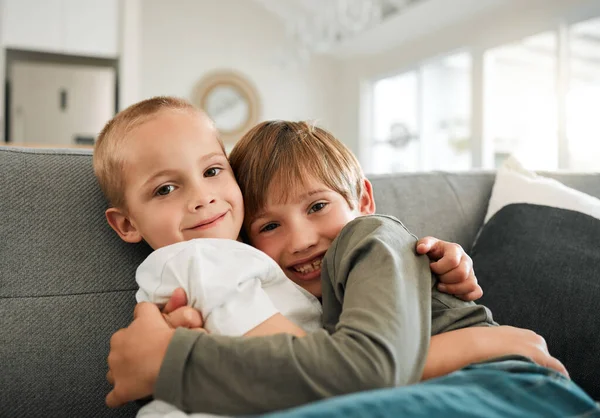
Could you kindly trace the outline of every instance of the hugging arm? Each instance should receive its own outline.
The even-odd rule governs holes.
[[[155,398],[171,403],[185,411],[231,414],[257,413],[291,407],[331,396],[363,390],[415,383],[421,379],[429,342],[430,320],[431,277],[426,258],[415,257],[414,248],[416,240],[399,222],[383,217],[359,218],[346,226],[326,255],[323,266],[323,296],[325,329],[300,338],[284,334],[257,338],[235,338],[209,335],[183,329],[177,329],[167,350],[154,391]]]

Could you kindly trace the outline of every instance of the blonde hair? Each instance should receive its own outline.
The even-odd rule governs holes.
[[[351,151],[329,132],[308,122],[268,121],[259,124],[246,133],[233,149],[229,157],[230,163],[241,189],[244,198],[246,222],[250,222],[264,207],[267,201],[267,194],[274,196],[281,202],[287,201],[293,191],[302,186],[311,178],[321,181],[329,188],[343,196],[353,210],[364,190],[364,175],[359,163]]]
[[[129,134],[132,130],[164,110],[176,110],[198,112],[205,117],[212,123],[208,117],[201,110],[196,108],[189,102],[183,99],[164,96],[147,99],[132,105],[120,112],[107,123],[100,133],[95,143],[93,157],[93,164],[94,172],[102,190],[110,205],[114,207],[125,209],[123,173],[125,163],[122,150]],[[221,147],[225,153],[223,145],[219,139]]]

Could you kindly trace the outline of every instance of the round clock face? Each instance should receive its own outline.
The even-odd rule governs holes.
[[[251,82],[239,73],[227,70],[218,70],[204,76],[196,85],[193,92],[193,103],[205,111],[214,122],[220,134],[220,138],[226,143],[233,144],[260,119],[260,102],[257,91]]]
[[[233,85],[217,85],[207,93],[205,101],[205,110],[215,123],[217,128],[221,132],[234,132],[238,131],[246,125],[250,116],[250,105],[248,100],[244,93]]]

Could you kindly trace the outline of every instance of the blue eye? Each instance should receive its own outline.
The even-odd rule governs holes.
[[[168,195],[169,194],[173,191],[175,190],[175,186],[171,185],[163,185],[165,186],[161,186],[156,192],[155,195],[164,196]]]
[[[278,226],[277,224],[273,223],[269,223],[260,229],[260,233],[265,232],[271,231],[277,228]]]
[[[320,202],[318,203],[314,203],[316,204],[312,205],[309,211],[309,215],[311,213],[318,212],[322,210],[326,207],[328,203],[324,202]]]
[[[211,167],[204,172],[204,177],[214,177],[219,174],[220,171],[222,171],[222,168],[216,167]]]

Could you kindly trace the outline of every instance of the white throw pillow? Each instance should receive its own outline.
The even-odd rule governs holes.
[[[581,212],[596,218],[600,219],[600,199],[571,188],[553,179],[541,176],[524,168],[515,157],[509,157],[498,170],[484,223],[485,223],[504,206],[515,203],[525,203],[549,206],[559,208]]]

